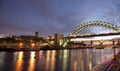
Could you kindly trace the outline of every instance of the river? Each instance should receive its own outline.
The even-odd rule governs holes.
[[[51,50],[41,51],[43,50],[39,51],[28,51],[12,52],[0,52],[0,71],[90,71],[93,67],[102,62],[106,60],[112,56],[113,54],[113,49],[108,49],[108,48],[106,49],[80,49],[64,50]]]

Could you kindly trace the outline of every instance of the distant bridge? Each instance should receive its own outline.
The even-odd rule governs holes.
[[[103,21],[90,21],[90,22],[83,23],[83,24],[76,27],[68,36],[63,39],[63,42],[60,44],[61,46],[66,47],[70,41],[74,39],[79,38],[79,41],[85,41],[85,39],[84,38],[87,38],[88,39],[88,37],[98,37],[99,36],[99,38],[103,36],[112,36],[108,38],[111,38],[112,37],[112,39],[115,39],[115,37],[113,37],[112,35],[118,35],[118,36],[117,36],[118,38],[117,39],[120,38],[119,35],[120,35],[120,27],[114,25],[106,22],[103,22]],[[108,35],[106,32],[105,34],[93,34],[92,36],[91,34],[86,34],[86,35],[77,35],[80,31],[84,30],[85,28],[92,27],[92,26],[102,26],[108,28],[108,29],[112,29],[117,32],[116,33],[110,34],[111,32]],[[89,38],[89,40],[94,40]],[[103,41],[104,39],[102,39]],[[80,38],[82,38],[80,39]],[[84,39],[84,40],[83,40]],[[100,40],[100,39],[99,39]]]
[[[77,34],[84,29],[92,26],[101,26],[115,30],[116,32],[120,32],[120,27],[114,25],[106,22],[100,21],[91,21],[89,22],[83,23],[83,24],[76,27],[69,35],[70,36]]]
[[[86,48],[91,47],[108,47],[113,48],[111,47],[116,47],[120,46],[120,33],[112,33],[108,34],[95,34],[91,35],[79,36],[71,37],[67,37],[67,39],[69,39],[68,45],[70,43],[70,46],[71,45],[75,45],[72,47],[76,46],[79,47],[88,47]],[[76,45],[73,44],[78,44]],[[73,42],[71,43],[70,42]]]

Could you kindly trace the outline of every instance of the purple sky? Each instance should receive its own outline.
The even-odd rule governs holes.
[[[0,34],[6,34],[19,35],[23,34],[24,35],[33,35],[35,31],[38,31],[40,35],[41,36],[54,35],[52,34],[58,33],[67,35],[68,34],[77,26],[85,22],[91,21],[95,21],[97,20],[109,22],[116,25],[120,26],[119,23],[120,25],[120,0],[0,0]]]

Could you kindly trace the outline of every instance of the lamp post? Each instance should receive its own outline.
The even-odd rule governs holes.
[[[113,47],[114,57],[114,61],[116,61],[115,49],[115,47]]]
[[[113,47],[114,57],[114,61],[116,61],[115,49],[114,44],[115,46],[114,40],[113,38]]]

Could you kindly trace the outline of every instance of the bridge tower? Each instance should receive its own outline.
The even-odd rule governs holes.
[[[54,36],[54,43],[56,47],[59,46],[60,46],[60,39],[64,37],[64,35],[56,34]]]

